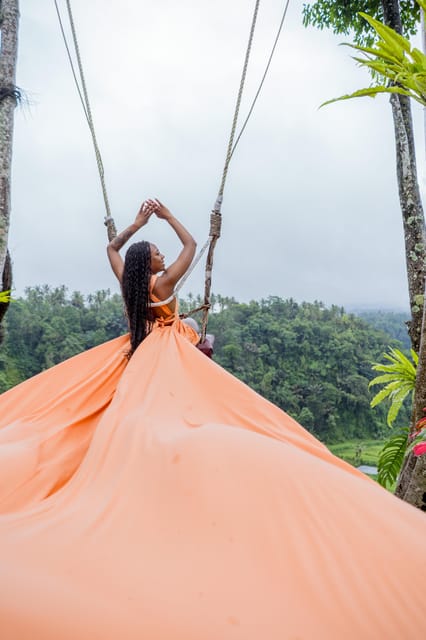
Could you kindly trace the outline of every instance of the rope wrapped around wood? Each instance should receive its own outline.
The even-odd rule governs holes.
[[[222,218],[221,213],[214,211],[213,211],[210,216],[210,230],[209,235],[212,239],[214,236],[217,240],[220,236],[221,232],[221,228]]]
[[[245,121],[234,145],[235,134],[241,101],[258,13],[260,0],[255,0],[254,10],[240,84],[237,99],[219,191],[210,220],[210,232],[208,241],[175,291],[175,296],[210,242],[206,261],[205,276],[205,289],[204,304],[190,314],[203,309],[204,313],[202,325],[201,340],[205,339],[210,302],[211,280],[214,248],[221,232],[221,205],[230,162],[234,152],[249,119],[262,87],[272,59],[281,31],[287,11],[289,0],[286,0],[284,11],[275,41],[262,79]],[[91,134],[95,152],[106,211],[104,223],[107,228],[109,242],[118,234],[111,213],[106,187],[103,164],[97,140],[85,79],[71,6],[71,0],[65,0],[66,3],[80,79],[80,83],[77,77],[62,21],[57,0],[54,0],[60,26],[76,86]],[[16,93],[0,96],[0,100],[10,96],[18,100],[22,96],[13,88]]]
[[[220,236],[221,224],[221,205],[230,162],[233,151],[233,146],[241,102],[247,71],[258,13],[260,0],[256,0],[253,15],[247,47],[243,67],[233,118],[220,187],[214,208],[211,217],[210,245],[206,261],[205,274],[205,286],[204,301],[205,309],[203,313],[201,336],[201,341],[204,341],[206,337],[208,316],[210,306],[211,284],[214,251],[217,240]],[[213,227],[215,232],[212,232]]]
[[[117,236],[117,232],[115,223],[113,218],[112,217],[107,215],[104,219],[104,223],[107,228],[107,233],[109,242],[110,242]]]

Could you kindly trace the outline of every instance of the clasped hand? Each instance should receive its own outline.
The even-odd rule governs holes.
[[[135,220],[135,224],[141,227],[147,224],[148,221],[152,214],[154,213],[158,218],[167,220],[171,218],[172,215],[168,208],[157,199],[148,199],[143,202]]]

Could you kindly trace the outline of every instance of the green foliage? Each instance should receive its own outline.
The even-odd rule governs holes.
[[[409,312],[400,312],[376,310],[358,310],[353,313],[363,319],[376,329],[382,331],[395,340],[401,342],[404,349],[409,350],[411,346],[411,341],[408,333],[406,324],[409,319]]]
[[[347,313],[340,307],[327,308],[321,303],[301,303],[276,297],[241,305],[235,299],[216,295],[212,299],[213,307],[208,330],[216,336],[215,359],[232,373],[297,419],[308,429],[327,443],[357,438],[377,438],[382,436],[385,428],[386,407],[371,411],[368,386],[372,361],[377,360],[389,343],[389,336],[373,328],[361,319]],[[0,359],[0,391],[4,390],[70,356],[124,333],[127,329],[120,296],[101,291],[85,297],[79,292],[68,293],[65,288],[36,287],[27,290],[25,296],[14,303],[6,316],[6,336]],[[197,297],[191,295],[181,302],[181,311],[198,306]],[[399,419],[407,424],[408,414],[403,408]]]
[[[10,306],[4,322],[6,336],[2,349],[2,358],[0,358],[0,392],[53,365],[82,351],[113,338],[127,330],[122,311],[123,307],[120,295],[111,296],[108,291],[101,291],[86,299],[78,292],[73,293],[68,299],[66,287],[51,288],[45,286],[26,289],[26,297],[18,299]]]
[[[390,405],[387,417],[388,426],[392,426],[401,408],[403,402],[408,395],[414,391],[416,378],[416,369],[418,361],[418,355],[412,350],[410,350],[412,362],[398,349],[390,347],[388,353],[384,353],[383,357],[388,360],[390,364],[375,363],[372,367],[373,370],[382,372],[382,375],[375,377],[369,384],[370,387],[380,384],[385,385],[374,397],[371,401],[371,407],[375,407],[386,399],[390,399]]]
[[[377,363],[371,368],[382,373],[371,381],[369,386],[380,384],[384,385],[380,392],[371,400],[371,407],[376,406],[384,400],[389,398],[390,404],[387,419],[388,426],[392,425],[398,414],[405,399],[409,394],[413,395],[415,385],[418,356],[414,351],[410,350],[412,361],[396,348],[390,348],[388,353],[384,353],[384,358],[388,360],[390,364]],[[404,428],[391,436],[386,442],[380,454],[378,462],[378,482],[388,489],[394,485],[403,463],[408,444],[409,428]]]
[[[371,46],[374,41],[374,30],[366,21],[361,18],[360,12],[364,12],[383,22],[383,9],[381,0],[317,0],[313,2],[305,3],[303,7],[303,22],[305,26],[311,25],[321,29],[332,29],[333,33],[347,35],[352,31],[355,43],[362,46]],[[403,34],[407,37],[417,32],[420,16],[419,6],[411,0],[399,0]]]
[[[408,428],[404,428],[388,439],[383,447],[378,460],[378,474],[377,481],[384,487],[389,488],[393,486],[396,480],[403,463],[404,457],[407,449],[409,430]]]
[[[426,106],[426,56],[418,48],[412,48],[409,40],[397,33],[389,27],[363,12],[359,13],[374,30],[379,39],[371,46],[356,45],[345,43],[346,45],[363,53],[365,58],[352,57],[361,66],[367,67],[370,71],[379,76],[383,84],[362,89],[357,91],[326,102],[321,106],[334,102],[359,97],[374,97],[380,93],[395,93],[408,96]],[[425,0],[418,0],[419,4],[426,6]]]
[[[380,453],[383,447],[385,441],[381,439],[366,439],[362,440],[349,440],[342,443],[332,444],[329,445],[330,450],[337,456],[355,466],[359,466],[361,464],[372,466],[377,466]]]
[[[311,410],[307,407],[302,407],[301,411],[300,412],[297,417],[297,421],[303,426],[308,429],[308,430],[313,428],[315,423],[315,419],[313,414]]]
[[[209,330],[216,335],[215,359],[253,388],[289,413],[321,439],[330,443],[356,437],[377,437],[383,434],[386,412],[384,407],[379,407],[379,413],[372,412],[369,405],[370,399],[368,387],[371,364],[383,350],[379,345],[387,346],[390,337],[380,331],[376,331],[362,320],[346,313],[341,307],[334,306],[327,310],[321,303],[302,303],[273,297],[266,300],[244,304],[232,303],[220,313],[212,313]]]

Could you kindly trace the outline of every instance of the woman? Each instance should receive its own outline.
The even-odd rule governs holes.
[[[172,320],[175,301],[164,303],[193,256],[194,240],[159,201],[146,201],[132,225],[110,244],[108,251],[113,269],[122,283],[130,321],[132,358],[128,361],[129,337],[123,336],[73,358],[12,389],[0,398],[0,636],[6,640],[219,640],[335,640],[423,640],[426,636],[426,619],[424,615],[426,515],[399,500],[358,471],[330,453],[327,448],[290,417],[199,352],[182,335],[183,323]],[[158,249],[147,243],[131,248],[123,266],[118,250],[154,213],[168,221],[184,245],[178,260],[166,269]],[[162,304],[150,332],[149,287]]]
[[[177,302],[174,296],[174,288],[191,264],[196,248],[196,242],[185,228],[159,200],[148,199],[142,205],[133,224],[128,227],[111,241],[107,248],[107,254],[113,271],[121,285],[129,326],[132,354],[152,329],[152,322],[156,317],[170,325],[175,319]],[[167,221],[182,243],[183,247],[176,261],[166,268],[163,256],[156,245],[143,241],[133,244],[127,251],[124,263],[119,251],[130,238],[147,223],[153,213],[159,218]],[[188,326],[187,336],[195,345],[199,339]],[[165,300],[163,305],[158,304]]]

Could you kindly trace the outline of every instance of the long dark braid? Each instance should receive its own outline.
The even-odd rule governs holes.
[[[141,241],[130,246],[125,255],[123,278],[122,279],[122,292],[128,318],[131,344],[130,357],[141,343],[152,330],[153,315],[149,305],[150,301],[149,291],[151,272],[151,247],[149,242],[145,241]]]

